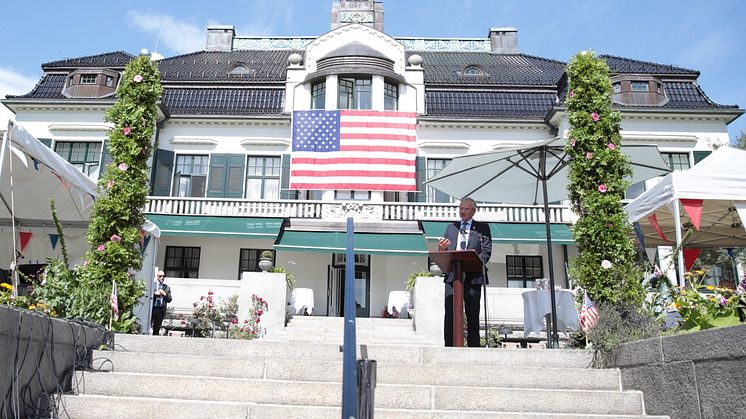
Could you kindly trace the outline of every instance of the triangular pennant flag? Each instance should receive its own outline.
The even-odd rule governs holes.
[[[683,251],[685,270],[690,271],[694,263],[700,254],[703,249],[697,248],[685,248]]]
[[[55,249],[58,242],[59,236],[58,234],[49,234],[50,241],[52,249],[53,250]]]
[[[151,236],[147,235],[149,236],[145,236],[143,243],[143,245],[141,248],[141,253],[145,253],[144,252],[148,245],[151,238]]]
[[[20,238],[21,251],[23,251],[32,237],[32,232],[19,232]]]
[[[633,227],[641,249],[644,250],[645,248],[645,241],[641,226],[640,227],[639,222],[633,222]]]
[[[696,230],[700,231],[700,223],[701,219],[702,211],[703,200],[699,199],[680,199],[681,204],[689,217]]]
[[[25,153],[16,147],[11,145],[9,145],[9,150],[16,155],[22,164],[27,168],[28,168],[28,162]]]
[[[42,162],[33,157],[31,157],[31,158],[33,162],[34,169],[39,172],[42,166]]]
[[[646,248],[645,251],[649,261],[654,264],[658,263],[656,255],[657,253],[657,247],[652,247],[654,248]]]
[[[658,234],[661,239],[668,243],[668,240],[664,234],[657,220],[657,218],[655,214],[653,214],[648,217],[648,219],[651,225]]]

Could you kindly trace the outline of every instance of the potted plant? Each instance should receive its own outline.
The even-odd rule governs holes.
[[[273,266],[273,254],[271,250],[265,250],[260,253],[260,258],[258,264],[259,268],[264,272],[268,272]]]

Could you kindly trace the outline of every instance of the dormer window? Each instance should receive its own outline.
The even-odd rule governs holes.
[[[62,93],[67,97],[74,98],[102,98],[114,95],[120,75],[116,70],[106,69],[89,69],[73,71],[68,76]]]
[[[628,106],[664,106],[668,101],[665,95],[662,81],[652,75],[630,74],[624,74],[612,77],[612,85],[613,89],[612,100],[616,103]]]
[[[631,90],[635,92],[648,92],[649,90],[649,82],[645,81],[632,81],[631,84]]]
[[[236,64],[230,72],[231,75],[253,75],[257,72],[256,71],[255,69],[251,69],[245,65],[243,64]]]
[[[476,77],[483,76],[484,72],[480,69],[479,68],[474,66],[469,66],[471,67],[467,67],[463,72],[464,77],[465,76],[472,77]]]
[[[83,85],[91,85],[96,84],[97,75],[93,74],[82,74],[80,77],[80,84]]]

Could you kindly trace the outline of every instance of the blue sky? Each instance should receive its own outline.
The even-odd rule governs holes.
[[[523,0],[384,0],[385,32],[393,36],[456,37],[486,37],[489,27],[515,26],[518,30],[519,51],[523,53],[566,61],[578,51],[592,49],[597,52],[679,66],[700,71],[699,83],[711,99],[720,104],[736,104],[746,109],[746,23],[746,1],[740,0],[579,0],[557,1]],[[26,93],[40,77],[42,63],[61,59],[121,50],[135,54],[142,48],[156,50],[167,57],[202,49],[206,39],[206,27],[211,24],[235,25],[237,35],[319,35],[328,31],[332,0],[131,0],[107,1],[94,4],[77,0],[59,1],[26,0],[5,2],[2,9],[3,21],[0,32],[0,95]],[[731,138],[746,130],[746,115],[729,125]]]

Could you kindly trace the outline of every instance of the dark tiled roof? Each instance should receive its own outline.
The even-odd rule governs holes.
[[[284,89],[234,88],[168,88],[164,90],[163,104],[171,115],[280,115],[284,109]]]
[[[428,116],[466,118],[517,118],[521,119],[544,118],[555,103],[556,95],[552,92],[510,92],[488,91],[426,91],[426,107]]]
[[[70,58],[43,64],[42,68],[46,70],[55,68],[97,68],[101,67],[106,68],[124,68],[135,56],[123,51],[117,51],[101,54],[74,58]]]
[[[530,85],[555,86],[564,72],[565,63],[558,61],[522,54],[497,54],[482,52],[417,52],[423,59],[423,63],[425,83],[431,85]],[[485,76],[462,76],[461,73],[468,67],[476,67],[484,72]]]
[[[46,74],[42,78],[32,90],[32,91],[23,95],[12,96],[8,94],[7,98],[28,98],[51,99],[64,99],[66,98],[62,93],[67,75],[65,74]]]
[[[715,103],[709,99],[701,89],[694,82],[664,82],[665,93],[669,100],[664,107],[677,109],[680,108],[698,109],[705,108],[738,108],[738,105],[723,105]]]
[[[281,50],[270,50],[264,51],[256,50],[249,51],[213,52],[203,51],[160,60],[159,65],[162,80],[166,85],[170,82],[205,82],[224,81],[246,83],[264,83],[271,82],[284,83],[286,79],[286,71],[288,64],[288,57],[295,52],[303,55],[303,51]],[[250,73],[241,75],[231,75],[229,74],[236,64],[242,64],[247,67]]]
[[[666,65],[650,62],[637,60],[610,55],[600,55],[599,57],[606,61],[612,73],[623,74],[629,74],[627,73],[638,74],[665,75],[681,74],[697,76],[701,73],[697,71],[671,65]]]

